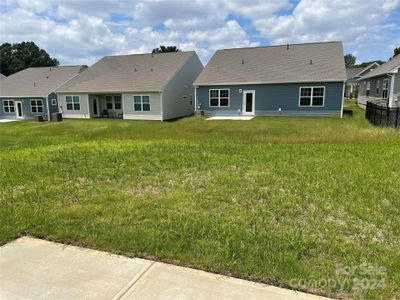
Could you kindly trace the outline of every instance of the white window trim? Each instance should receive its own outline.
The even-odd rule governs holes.
[[[29,102],[31,109],[31,113],[34,114],[43,114],[44,112],[44,100],[42,99],[30,99]],[[37,105],[37,101],[42,101],[42,106],[41,104],[42,109],[42,112],[39,112],[38,109],[40,106]],[[33,112],[33,107],[36,107],[37,112]],[[32,106],[32,101],[35,101],[36,103],[36,105]]]
[[[74,101],[74,97],[78,97],[78,102],[76,103],[79,103],[80,108],[81,108],[80,97],[79,95],[66,95],[65,98],[66,108],[65,106],[66,110],[66,111],[81,111],[81,109],[78,109],[80,110],[75,110],[74,106],[75,102]],[[72,105],[72,109],[70,110],[68,108],[68,106],[67,97],[71,97],[72,101],[71,103]]]
[[[145,95],[134,95],[132,96],[133,104],[133,111],[136,112],[151,112],[151,106],[152,108],[151,101],[151,96],[149,95],[143,94]],[[150,109],[145,111],[143,109],[143,97],[148,97],[149,99],[149,103]],[[141,109],[142,110],[135,110],[135,102],[134,97],[140,97],[141,103],[140,101]]]
[[[122,95],[118,95],[118,94],[116,95],[105,95],[106,107],[107,110],[122,110]],[[115,107],[115,97],[120,97],[121,108],[117,109]],[[111,97],[111,101],[112,107],[111,109],[107,108],[107,97]]]
[[[230,106],[230,97],[231,93],[230,92],[230,88],[221,88],[219,89],[209,89],[209,107],[216,107],[229,108]],[[221,98],[220,95],[220,91],[222,90],[228,90],[228,106],[221,106],[220,103]],[[212,105],[211,104],[211,91],[215,91],[216,90],[218,91],[218,106]]]
[[[299,94],[298,107],[316,107],[320,108],[325,106],[325,94],[326,90],[325,86],[300,86],[299,89]],[[313,93],[313,89],[315,88],[322,88],[323,90],[323,101],[322,105],[313,105],[313,97],[314,99]],[[301,89],[304,88],[311,88],[310,105],[301,105]]]
[[[15,113],[16,109],[15,111],[15,101],[13,100],[4,99],[3,101],[2,99],[3,105],[3,112],[6,113],[13,113],[11,114]],[[12,112],[10,111],[10,107],[13,107],[14,108],[14,112]],[[5,109],[7,106],[9,111],[7,112]],[[8,104],[6,107],[5,102],[6,100]],[[12,102],[12,105],[10,105],[10,102]]]

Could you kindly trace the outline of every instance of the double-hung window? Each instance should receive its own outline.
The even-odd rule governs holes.
[[[8,113],[12,113],[15,112],[14,100],[3,100],[3,106],[4,112]]]
[[[366,94],[366,96],[369,96],[370,94],[370,84],[371,86],[370,81],[367,81]]]
[[[384,79],[386,80],[383,80],[382,91],[382,97],[383,99],[387,99],[388,97],[388,84],[389,80],[388,79]]]
[[[376,95],[379,95],[380,81],[378,80],[376,84]]]
[[[151,107],[150,106],[150,98],[149,96],[139,95],[135,95],[134,97],[133,95],[134,105],[134,111],[150,111]]]
[[[37,100],[30,100],[31,108],[31,112],[34,113],[42,113],[43,111],[43,101],[39,99]]]
[[[121,96],[119,95],[111,96],[113,95],[107,95],[106,98],[106,108],[109,110],[115,109],[117,110],[122,109],[122,105]]]
[[[80,101],[79,96],[66,96],[66,100],[67,110],[71,111],[80,110]]]
[[[319,87],[300,87],[300,93],[299,106],[304,107],[320,107],[324,106],[325,87],[321,86],[322,87],[317,86]]]
[[[229,107],[230,94],[230,90],[228,89],[210,89],[209,92],[209,106],[212,107]]]

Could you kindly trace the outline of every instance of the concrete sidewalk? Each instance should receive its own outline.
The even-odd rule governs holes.
[[[315,300],[324,298],[312,295],[247,281],[195,270],[142,259],[134,259],[93,250],[59,244],[29,237],[23,237],[0,247],[0,299],[170,299],[268,299],[302,299]]]

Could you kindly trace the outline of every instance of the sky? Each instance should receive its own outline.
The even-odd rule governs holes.
[[[342,41],[345,54],[351,53],[357,57],[357,62],[376,60],[386,60],[393,55],[393,49],[400,46],[400,0],[216,0],[186,0],[171,1],[149,0],[137,1],[115,0],[0,0],[0,43],[8,42],[13,43],[25,41],[32,41],[59,60],[61,65],[92,64],[102,57],[108,55],[117,55],[149,52],[160,45],[175,45],[183,51],[195,50],[205,65],[217,49],[275,45],[291,43],[330,41]]]

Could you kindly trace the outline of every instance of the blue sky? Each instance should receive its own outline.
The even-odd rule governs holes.
[[[378,59],[386,60],[392,55],[394,47],[400,47],[400,0],[301,0],[297,1],[285,0],[193,0],[189,1],[179,0],[171,1],[149,0],[139,1],[117,0],[0,0],[0,43],[9,42],[34,41],[63,64],[92,64],[104,55],[112,55],[148,52],[159,45],[176,45],[183,50],[195,50],[205,64],[215,51],[222,48],[243,47],[336,40],[342,40],[345,53],[354,53],[359,62]]]

